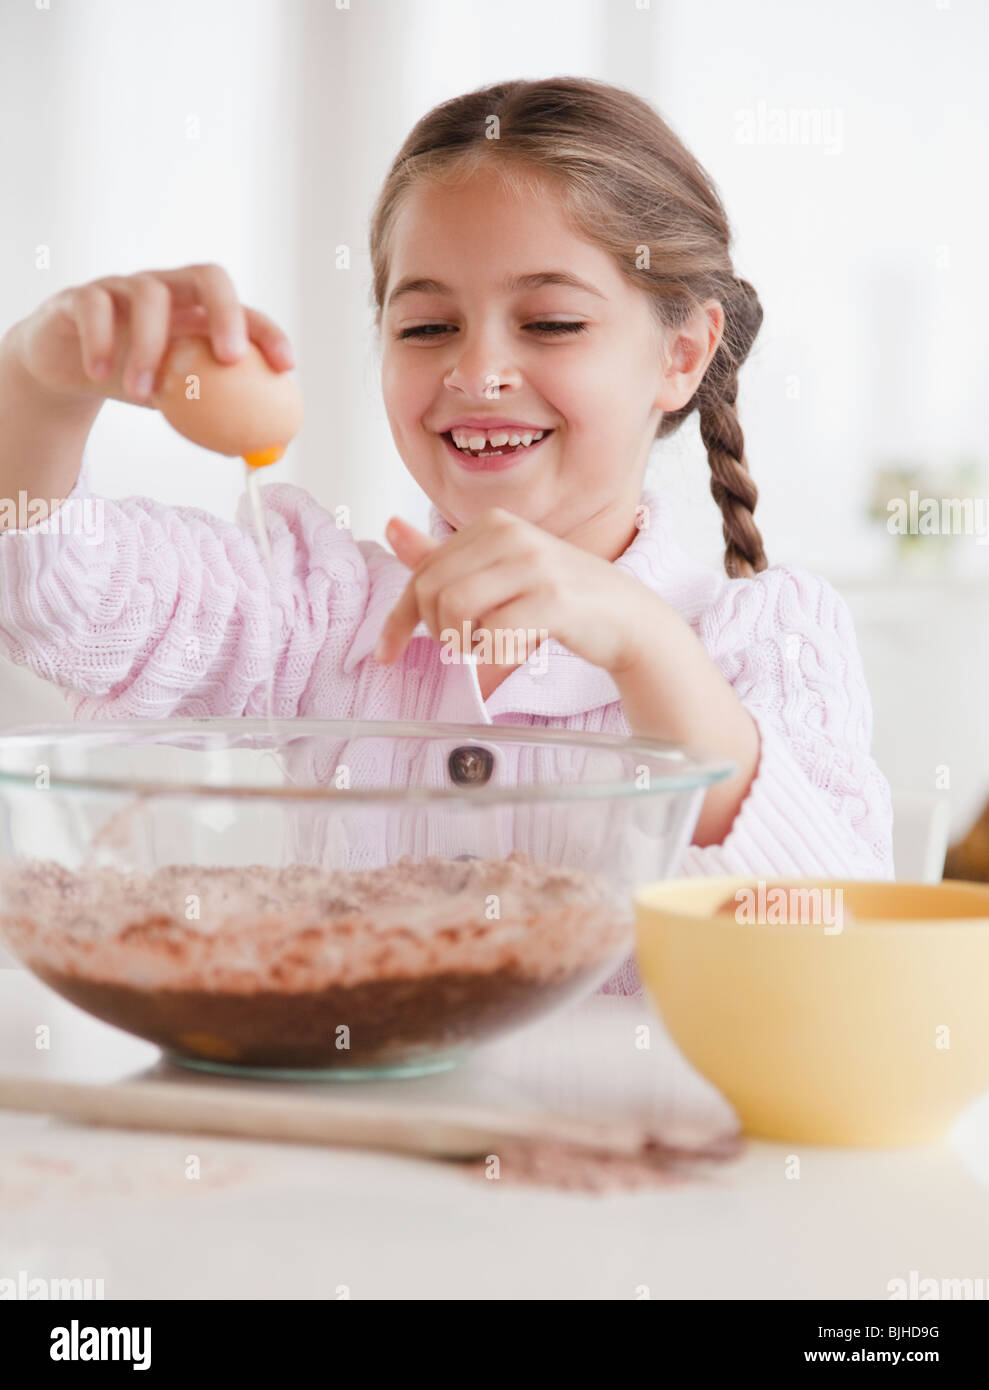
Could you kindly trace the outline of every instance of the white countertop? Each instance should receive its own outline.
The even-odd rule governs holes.
[[[0,1112],[0,1277],[103,1278],[106,1298],[206,1298],[549,1299],[886,1297],[890,1278],[989,1278],[989,1094],[963,1116],[944,1145],[921,1150],[853,1151],[749,1142],[740,1159],[705,1164],[668,1187],[593,1195],[487,1180],[480,1171],[374,1152],[95,1128],[47,1117]],[[19,969],[0,969],[0,1067],[4,1072],[106,1082],[156,1067],[158,1050],[88,1018]],[[628,1051],[622,1084],[646,1089],[671,1123],[678,1114],[724,1118],[724,1104],[676,1053],[644,1001],[598,996],[476,1055],[501,1058],[502,1082],[543,1046],[543,1062],[555,1046],[563,1076],[584,1040],[620,1035],[622,1048],[637,1024],[649,1020],[656,1039],[650,1053]],[[35,1050],[35,1029],[51,1028],[51,1051]],[[800,1158],[800,1178],[786,1177],[790,1154]],[[189,1155],[199,1157],[200,1177],[186,1177]]]

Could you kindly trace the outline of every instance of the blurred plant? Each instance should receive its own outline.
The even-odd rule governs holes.
[[[982,460],[968,456],[957,459],[949,468],[937,468],[895,460],[886,461],[877,468],[868,505],[868,518],[881,523],[894,540],[894,555],[897,563],[914,563],[922,553],[927,563],[946,569],[958,551],[950,542],[973,539],[970,535],[939,526],[943,501],[952,499],[963,504],[971,503],[974,525],[983,524],[989,502]],[[918,515],[925,508],[939,519],[935,528],[918,525]]]

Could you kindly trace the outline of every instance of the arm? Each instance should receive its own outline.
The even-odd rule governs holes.
[[[143,496],[114,501],[88,495],[84,474],[51,527],[7,531],[0,536],[0,654],[68,690],[76,718],[113,718],[263,714],[268,674],[275,660],[275,713],[294,716],[331,629],[342,641],[362,613],[368,580],[364,559],[349,531],[337,529],[308,492],[285,484],[263,488],[276,577],[273,594],[251,531],[196,508],[171,508]]]
[[[680,872],[699,875],[757,873],[892,879],[892,810],[889,784],[871,756],[872,709],[850,613],[843,599],[827,581],[805,570],[777,566],[751,579],[731,581],[699,620],[697,638],[712,669],[707,670],[683,633],[650,698],[648,682],[664,645],[654,641],[639,668],[614,677],[630,688],[632,704],[625,717],[641,724],[652,718],[654,727],[639,731],[680,738],[682,729],[696,746],[735,758],[743,769],[721,801],[704,804],[705,823],[686,852]],[[670,707],[681,722],[671,734],[656,724],[655,710],[665,718]],[[752,760],[749,722],[756,729],[757,757]]]
[[[154,382],[169,344],[183,336],[207,336],[217,362],[236,362],[248,349],[250,336],[276,373],[292,366],[291,348],[283,333],[265,316],[240,304],[230,278],[219,265],[197,265],[137,273],[126,277],[111,275],[57,292],[2,336],[0,351],[0,498],[15,499],[22,493],[42,506],[33,508],[33,519],[45,519],[48,501],[65,497],[77,479],[88,433],[106,397],[150,406]],[[0,530],[11,524],[4,515]]]
[[[872,707],[847,605],[828,582],[806,571],[775,567],[749,580],[731,581],[698,622],[698,636],[712,665],[757,728],[759,747],[755,772],[746,790],[734,789],[723,812],[730,824],[719,842],[697,833],[674,872],[682,876],[784,876],[889,879],[893,878],[891,797],[888,782],[871,756]],[[698,747],[724,753],[738,760],[746,745],[733,749],[715,719],[698,733],[706,714],[701,707],[692,712],[686,685],[672,696],[667,690],[672,663],[650,695],[646,667],[626,678],[632,706],[624,706],[627,722],[649,726],[660,701],[670,702]],[[719,715],[730,708],[722,689],[681,632],[668,621],[666,634],[679,644],[678,659],[694,663],[693,678]],[[629,956],[601,992],[640,996],[642,988],[634,956]],[[667,738],[663,729],[640,728]],[[709,812],[710,792],[702,814]]]
[[[79,476],[85,443],[104,400],[94,396],[73,396],[44,389],[24,368],[17,343],[21,324],[16,324],[0,341],[0,497],[15,502],[22,491],[39,505],[33,513],[40,519],[48,515],[48,500],[66,498]],[[7,508],[0,509],[0,531],[8,526]]]
[[[332,607],[323,587],[341,567],[360,583],[360,564],[345,562],[348,544],[363,564],[349,532],[330,543],[308,511],[317,505],[300,490],[290,488],[276,542],[280,577],[273,594],[250,532],[194,508],[168,508],[140,496],[119,502],[91,497],[80,472],[87,435],[105,397],[146,405],[168,344],[187,335],[208,337],[217,362],[236,362],[253,340],[276,372],[291,366],[291,350],[283,333],[265,316],[240,304],[226,271],[212,264],[101,278],[57,292],[0,339],[0,496],[8,504],[0,508],[0,654],[63,686],[86,715],[239,714],[260,703],[273,657],[286,663],[285,682],[275,690],[292,710],[308,676],[310,648]]]
[[[639,630],[650,634],[635,660],[614,675],[631,732],[667,740],[735,761],[739,769],[732,777],[708,789],[691,844],[703,846],[722,843],[749,791],[759,761],[760,741],[757,724],[691,628],[672,606],[651,592],[643,591],[642,597],[652,611]]]

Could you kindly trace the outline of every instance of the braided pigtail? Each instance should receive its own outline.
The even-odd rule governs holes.
[[[744,438],[737,412],[738,373],[760,329],[764,314],[755,289],[746,281],[734,277],[727,286],[719,287],[717,295],[725,313],[725,324],[721,342],[696,392],[682,408],[664,414],[656,437],[661,439],[674,432],[695,409],[699,417],[699,432],[706,451],[711,472],[710,490],[722,514],[725,545],[724,567],[729,578],[750,577],[768,567],[762,538],[752,516],[759,492],[750,474],[744,451]]]
[[[726,550],[724,564],[729,577],[750,577],[768,567],[762,538],[753,518],[758,490],[750,474],[744,451],[744,438],[737,412],[738,370],[748,353],[761,325],[763,312],[755,290],[746,280],[735,280],[739,291],[731,322],[732,340],[727,346],[729,361],[712,375],[710,367],[698,393],[699,432],[706,451],[711,472],[711,492],[722,513]],[[716,366],[717,352],[710,366]]]

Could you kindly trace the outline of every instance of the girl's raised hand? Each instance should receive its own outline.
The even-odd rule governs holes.
[[[466,621],[472,643],[488,631],[490,651],[505,650],[507,634],[519,630],[536,634],[533,648],[517,653],[522,661],[549,634],[574,653],[616,675],[637,659],[661,599],[627,572],[505,510],[491,509],[441,543],[394,517],[385,532],[398,558],[414,572],[385,623],[375,655],[380,662],[400,658],[417,623],[423,620],[436,640],[444,642],[444,630],[459,637]]]
[[[240,303],[228,273],[216,264],[204,264],[171,269],[145,271],[127,276],[109,276],[56,293],[10,331],[21,363],[36,382],[51,393],[69,396],[95,395],[148,405],[161,359],[174,339],[195,334],[207,337],[219,362],[230,363],[245,355],[248,340],[254,341],[274,370],[283,371],[294,366],[292,350],[284,333],[265,315]]]

